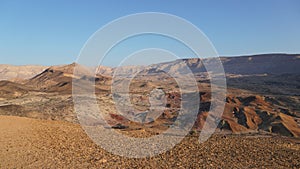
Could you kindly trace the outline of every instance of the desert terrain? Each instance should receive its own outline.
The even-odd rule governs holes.
[[[226,75],[227,87],[225,108],[215,133],[209,140],[202,144],[198,143],[198,137],[208,116],[212,101],[209,77],[201,60],[197,59],[186,59],[141,67],[130,66],[122,68],[122,71],[132,74],[137,73],[130,84],[129,91],[130,102],[136,111],[127,111],[126,114],[137,120],[146,121],[144,124],[133,122],[118,112],[115,106],[117,97],[119,103],[127,106],[123,95],[116,95],[111,90],[112,83],[116,83],[117,89],[122,87],[117,85],[120,79],[114,79],[113,74],[117,69],[102,66],[98,67],[96,75],[92,77],[87,75],[77,76],[73,74],[75,67],[80,65],[74,64],[48,67],[40,66],[15,68],[16,66],[0,66],[0,128],[1,135],[0,142],[0,168],[114,168],[300,168],[300,106],[300,71],[298,67],[300,63],[300,55],[278,54],[232,57],[221,57]],[[183,64],[190,68],[196,80],[199,91],[199,109],[196,120],[192,129],[182,142],[173,149],[160,155],[143,159],[132,159],[113,155],[95,144],[85,133],[79,124],[77,115],[74,111],[74,104],[72,95],[73,81],[79,81],[87,85],[92,84],[95,89],[97,102],[101,105],[101,114],[112,128],[125,135],[133,137],[148,137],[161,134],[175,123],[180,108],[182,95],[187,93],[180,93],[180,89],[174,78],[161,70],[167,70],[172,74],[179,74]],[[149,115],[150,107],[149,94],[156,89],[164,91],[166,100],[165,107],[162,114],[155,118]],[[87,122],[92,126],[102,125],[92,116]],[[85,74],[86,70],[82,68],[80,73]],[[81,91],[88,90],[82,86]],[[136,71],[142,69],[141,73]]]
[[[1,116],[0,119],[0,148],[1,168],[299,168],[300,148],[299,141],[290,138],[277,136],[268,135],[263,137],[258,137],[254,135],[215,135],[203,144],[199,144],[197,134],[188,136],[178,145],[173,149],[160,155],[151,158],[137,159],[127,158],[114,155],[102,149],[90,140],[78,124],[60,121],[39,120],[30,118],[7,116]]]

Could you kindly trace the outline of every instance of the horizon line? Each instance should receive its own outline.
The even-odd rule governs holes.
[[[244,57],[253,57],[257,56],[272,55],[300,55],[300,53],[294,53],[276,52],[271,52],[269,53],[258,53],[246,54],[228,55],[219,55],[220,58],[227,58]],[[44,67],[58,66],[71,65],[69,64],[78,63],[74,60],[73,62],[69,63],[63,63],[50,65],[42,64],[14,64],[4,63],[0,63],[0,66],[34,66],[46,66]],[[179,58],[182,59],[194,59],[197,57],[186,57],[184,58]],[[116,66],[99,65],[99,66],[114,67]],[[126,65],[129,66],[138,66],[136,65]],[[171,60],[173,61],[178,60],[180,59],[174,59],[176,60]],[[206,57],[202,59],[205,59],[210,57]],[[165,63],[163,62],[159,62],[161,63]],[[159,63],[155,63],[155,64],[159,64]],[[166,62],[171,62],[169,61],[168,61]],[[142,64],[141,66],[143,66]]]

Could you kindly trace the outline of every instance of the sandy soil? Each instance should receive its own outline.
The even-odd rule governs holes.
[[[132,159],[116,156],[109,153],[94,144],[82,130],[79,125],[61,121],[39,120],[21,117],[5,116],[0,116],[0,168],[100,168],[296,168],[300,168],[300,147],[299,140],[295,140],[279,137],[252,137],[231,135],[225,136],[215,136],[211,138],[203,144],[199,144],[196,136],[192,136],[186,137],[181,144],[177,145],[174,149],[156,157],[141,159]]]

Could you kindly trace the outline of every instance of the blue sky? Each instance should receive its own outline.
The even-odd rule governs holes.
[[[75,61],[82,47],[91,35],[100,28],[109,22],[122,16],[142,12],[160,12],[173,14],[183,18],[191,22],[203,31],[211,41],[221,56],[231,56],[260,53],[300,53],[300,1],[296,0],[226,0],[222,1],[218,0],[209,0],[205,1],[197,0],[184,1],[174,0],[113,0],[107,1],[55,0],[0,0],[0,64],[12,64],[16,65],[35,64],[49,65],[64,64],[70,63]],[[109,67],[114,65],[114,58],[111,56],[111,66],[108,60]]]

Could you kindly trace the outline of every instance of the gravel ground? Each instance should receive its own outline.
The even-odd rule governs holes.
[[[297,169],[300,168],[300,140],[276,136],[266,137],[261,136],[215,135],[206,142],[202,144],[198,144],[198,138],[196,135],[188,136],[171,150],[163,154],[151,158],[135,159],[117,156],[109,153],[92,142],[84,132],[79,125],[60,121],[40,120],[25,118],[24,117],[0,116],[0,168],[293,168]]]

